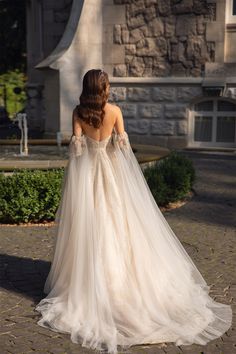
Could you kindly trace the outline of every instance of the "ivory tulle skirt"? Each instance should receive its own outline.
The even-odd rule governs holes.
[[[56,332],[69,333],[73,342],[100,351],[105,350],[109,353],[116,353],[121,349],[125,349],[135,344],[173,342],[177,345],[186,345],[194,343],[205,345],[209,341],[220,336],[229,329],[232,319],[232,311],[230,306],[216,302],[209,296],[209,287],[173,232],[157,205],[153,197],[130,145],[127,133],[119,134],[114,133],[102,141],[98,142],[85,135],[80,137],[72,136],[70,144],[70,157],[65,171],[60,204],[56,215],[57,233],[54,246],[54,255],[49,273],[43,291],[48,295],[37,304],[36,309],[42,316],[37,323]]]

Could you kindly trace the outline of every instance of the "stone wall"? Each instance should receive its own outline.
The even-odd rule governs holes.
[[[114,5],[120,7],[122,4],[126,9],[126,23],[120,24],[118,23],[113,26],[113,38],[114,44],[124,47],[124,57],[122,61],[114,65],[113,70],[113,75],[121,77],[138,77],[142,76],[147,77],[188,76],[196,77],[203,76],[206,62],[214,62],[215,58],[215,45],[214,41],[208,41],[206,37],[206,24],[216,20],[216,3],[205,0],[114,0]]]
[[[188,125],[188,110],[190,101],[202,96],[202,89],[200,85],[163,85],[158,87],[154,84],[145,85],[123,84],[111,86],[110,100],[120,106],[125,119],[125,127],[130,136],[132,142],[141,143],[157,144],[163,146],[170,147],[185,147],[187,143]]]
[[[105,42],[109,41],[109,50],[117,53],[115,60],[106,55],[107,60],[104,66],[112,78],[110,100],[121,107],[125,121],[125,127],[133,142],[155,144],[171,148],[183,148],[187,146],[189,137],[191,103],[203,97],[202,85],[208,72],[221,63],[224,57],[224,16],[225,0],[202,0],[111,0],[107,6],[109,15],[112,9],[123,15],[115,22],[109,21],[105,11],[105,20],[104,24],[109,23],[110,28],[112,23],[113,38],[107,35]],[[217,33],[221,33],[220,37]]]
[[[65,138],[71,136],[71,113],[81,91],[82,78],[85,72],[92,68],[102,68],[109,74],[111,85],[110,100],[121,107],[125,120],[125,126],[132,142],[159,145],[172,148],[183,148],[187,146],[191,128],[190,111],[192,103],[203,97],[203,87],[209,86],[227,85],[227,88],[235,88],[236,69],[233,60],[234,51],[228,55],[229,62],[225,64],[225,10],[226,0],[88,0],[84,1],[76,0],[32,0],[28,5],[28,14],[29,28],[39,28],[38,24],[43,24],[43,41],[40,42],[39,32],[27,31],[30,50],[27,54],[32,68],[40,62],[37,67],[44,70],[29,70],[29,102],[31,106],[32,120],[39,121],[45,129],[45,136],[55,137],[56,132],[60,131]],[[37,14],[36,20],[30,16],[31,13]],[[41,7],[42,19],[39,15],[38,7]],[[34,4],[35,9],[31,8],[29,4]],[[72,5],[71,16],[68,16]]]

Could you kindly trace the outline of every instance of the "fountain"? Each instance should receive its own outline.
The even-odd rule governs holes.
[[[18,126],[21,132],[20,145],[20,153],[13,153],[14,146],[19,144],[17,140],[13,139],[0,139],[0,171],[4,171],[7,173],[19,169],[42,169],[59,168],[67,166],[68,160],[68,147],[69,139],[66,143],[63,138],[63,135],[59,130],[56,135],[56,139],[30,139],[31,149],[30,156],[28,152],[28,138],[27,115],[24,113],[18,113],[13,120]],[[140,164],[142,169],[144,169],[169,153],[168,149],[150,145],[132,144],[132,147],[137,159]],[[2,151],[2,146],[6,146],[5,151]],[[54,148],[56,144],[58,148]],[[15,157],[20,157],[19,159]]]
[[[57,144],[57,145],[59,153],[61,152],[62,142],[62,133],[61,132],[57,132],[57,138],[56,136]]]
[[[16,156],[29,156],[28,151],[28,132],[27,121],[27,117],[26,113],[19,113],[15,116],[17,117],[13,120],[16,122],[18,122],[18,126],[21,132],[20,147],[20,154],[13,154]]]

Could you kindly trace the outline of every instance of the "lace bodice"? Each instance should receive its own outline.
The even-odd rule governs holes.
[[[100,141],[98,141],[90,137],[85,134],[81,134],[80,136],[72,135],[71,138],[69,145],[69,155],[72,156],[78,156],[82,155],[85,149],[90,149],[94,150],[101,149],[105,149],[109,145],[115,149],[118,148],[123,149],[127,149],[131,148],[130,145],[128,135],[126,131],[122,133],[111,132],[113,133]]]

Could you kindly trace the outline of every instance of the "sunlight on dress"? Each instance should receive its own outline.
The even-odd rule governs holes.
[[[69,159],[63,179],[61,200],[56,215],[56,236],[54,244],[54,254],[50,270],[43,289],[47,296],[41,300],[35,308],[42,316],[37,323],[56,332],[69,333],[72,341],[86,347],[94,349],[98,352],[117,353],[137,344],[173,342],[177,345],[188,345],[194,343],[205,345],[209,341],[220,336],[230,328],[232,319],[232,311],[230,306],[216,302],[209,296],[209,287],[163,216],[152,195],[142,171],[132,150],[127,132],[121,134],[113,133],[101,141],[97,141],[85,135],[71,137],[69,148]]]

